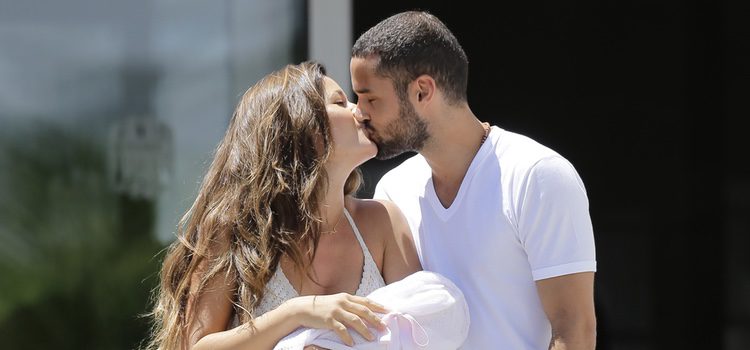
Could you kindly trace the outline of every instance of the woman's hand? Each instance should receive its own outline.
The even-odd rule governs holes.
[[[388,313],[386,308],[366,298],[343,293],[338,294],[319,296],[302,296],[287,301],[288,305],[299,318],[301,326],[312,328],[333,330],[346,345],[353,346],[353,339],[347,331],[348,327],[353,329],[369,340],[375,340],[374,336],[367,326],[369,324],[383,331],[387,327],[375,313]]]

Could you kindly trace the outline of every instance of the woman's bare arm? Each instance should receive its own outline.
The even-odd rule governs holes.
[[[272,349],[279,340],[300,326],[299,322],[295,322],[293,313],[296,309],[285,304],[253,320],[252,325],[246,324],[227,331],[233,316],[232,300],[236,286],[236,281],[226,279],[226,274],[220,272],[213,277],[201,291],[196,290],[201,278],[206,273],[209,256],[200,263],[191,277],[191,287],[187,305],[186,316],[188,320],[187,327],[187,336],[182,342],[182,349],[237,349],[242,347],[246,348],[252,344],[252,349]],[[212,256],[217,256],[221,252],[229,248],[228,244],[215,241],[210,250]]]
[[[253,323],[247,323],[232,329],[216,332],[206,333],[202,333],[201,336],[191,349],[197,350],[202,349],[239,349],[243,348],[262,349],[272,349],[280,339],[292,332],[301,325],[293,317],[293,308],[288,304],[282,304],[281,306],[253,320]]]
[[[382,220],[384,226],[383,231],[385,234],[385,247],[382,273],[386,284],[400,280],[409,275],[422,269],[416,250],[409,225],[401,210],[392,202],[385,200],[377,200],[383,207],[387,215],[387,220]]]

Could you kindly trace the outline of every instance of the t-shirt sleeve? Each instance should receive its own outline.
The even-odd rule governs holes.
[[[528,173],[518,205],[518,229],[519,239],[526,251],[534,280],[538,280],[580,272],[596,271],[595,249],[592,225],[588,208],[588,200],[583,183],[572,165],[562,157],[549,157],[541,160],[534,165]]]

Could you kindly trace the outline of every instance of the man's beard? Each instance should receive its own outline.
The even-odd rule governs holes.
[[[426,123],[418,117],[413,107],[409,101],[401,100],[399,118],[387,126],[379,134],[379,140],[372,140],[377,144],[378,148],[376,158],[382,160],[390,159],[403,153],[411,151],[418,152],[421,150],[429,136]],[[383,138],[388,136],[388,140]]]

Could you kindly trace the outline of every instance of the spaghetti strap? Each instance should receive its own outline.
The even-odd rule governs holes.
[[[364,260],[363,269],[360,284],[355,294],[358,295],[363,296],[368,294],[374,290],[385,285],[383,278],[369,250],[364,241],[356,224],[346,208],[345,207],[344,213],[360,245],[363,252]]]
[[[360,232],[353,219],[350,215],[348,211],[349,210],[344,209],[344,213],[361,247],[361,248],[366,256],[370,256],[371,258],[371,255],[362,237]]]

